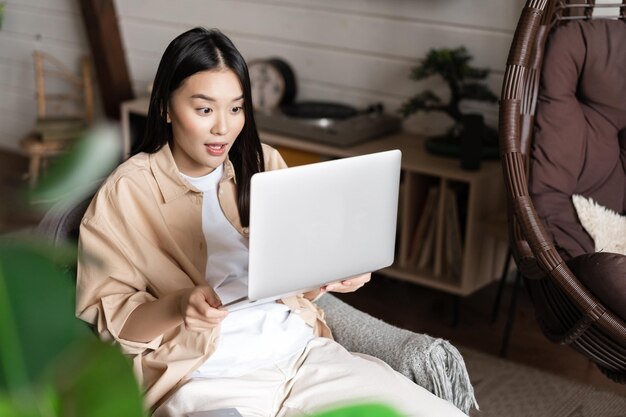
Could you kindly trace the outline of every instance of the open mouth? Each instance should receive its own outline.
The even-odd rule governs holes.
[[[217,156],[221,155],[225,152],[227,145],[226,143],[218,144],[220,143],[217,143],[213,144],[205,144],[205,146],[208,152],[212,155]]]

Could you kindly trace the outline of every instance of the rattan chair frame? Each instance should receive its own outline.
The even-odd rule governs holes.
[[[528,183],[529,152],[531,147],[536,106],[545,42],[552,27],[563,22],[596,18],[592,14],[594,7],[620,7],[619,19],[625,20],[626,0],[621,3],[595,5],[593,0],[528,0],[519,20],[507,61],[501,96],[499,120],[500,152],[508,199],[508,217],[511,245],[515,259],[535,307],[537,318],[545,335],[553,342],[569,345],[594,361],[606,375],[617,382],[626,383],[626,323],[612,312],[585,287],[566,265],[542,225],[529,194]]]

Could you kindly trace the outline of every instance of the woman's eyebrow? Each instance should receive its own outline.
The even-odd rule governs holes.
[[[189,97],[193,98],[197,98],[212,102],[216,102],[217,101],[215,98],[208,96],[198,93],[200,94],[194,94]],[[237,97],[232,100],[233,102],[236,101],[240,100],[244,98],[244,96],[243,94],[238,97]]]

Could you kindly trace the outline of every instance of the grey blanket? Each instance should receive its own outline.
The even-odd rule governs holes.
[[[316,302],[325,312],[326,321],[333,333],[334,339],[349,351],[371,355],[385,361],[394,369],[437,396],[451,402],[461,410],[467,414],[472,406],[478,409],[473,389],[463,359],[458,350],[447,341],[395,327],[354,308],[329,294],[325,294]]]

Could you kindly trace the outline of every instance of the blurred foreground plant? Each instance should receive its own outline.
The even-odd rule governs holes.
[[[386,405],[377,403],[365,403],[363,404],[351,405],[333,409],[319,413],[311,417],[404,417],[392,408]]]
[[[68,270],[67,265],[76,265],[76,242],[53,246],[47,243],[43,237],[33,234],[15,238],[0,238],[0,417],[144,416],[141,393],[129,362],[116,347],[100,342],[85,324],[74,317],[75,293],[73,269]],[[87,134],[75,147],[73,151],[53,166],[47,179],[31,193],[31,199],[44,203],[44,208],[59,204],[71,206],[89,195],[101,178],[107,175],[119,160],[121,139],[118,130],[110,126],[100,126]]]
[[[73,276],[61,266],[67,264],[67,254],[73,252],[65,248],[61,250],[43,245],[2,241],[0,247],[0,414],[4,417],[49,416],[143,416],[141,395],[129,362],[116,347],[100,342],[87,326],[74,317],[74,291]]]

